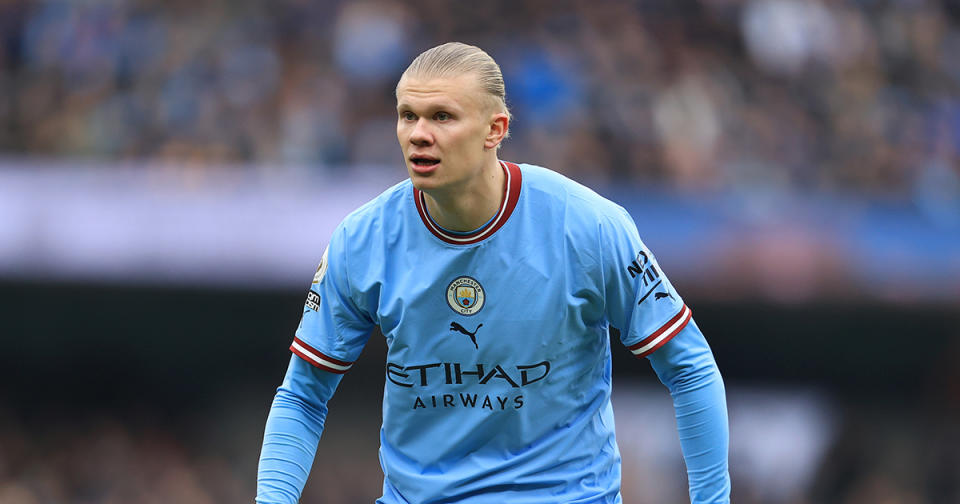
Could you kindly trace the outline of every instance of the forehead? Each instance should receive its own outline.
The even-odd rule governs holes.
[[[478,107],[483,103],[484,92],[481,88],[477,77],[472,74],[463,74],[453,77],[425,76],[414,76],[404,75],[398,84],[396,91],[398,108],[437,107],[456,107],[461,108]]]

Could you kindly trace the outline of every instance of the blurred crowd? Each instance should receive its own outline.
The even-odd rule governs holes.
[[[485,2],[298,0],[273,1],[93,0],[87,2],[8,0],[0,2],[0,154],[115,160],[167,160],[200,166],[225,163],[269,168],[294,165],[325,172],[366,164],[398,169],[393,91],[400,72],[418,52],[443,41],[458,40],[483,46],[503,67],[514,121],[504,158],[545,165],[587,182],[655,183],[686,190],[738,189],[860,193],[927,198],[957,197],[960,187],[960,3],[944,0],[811,0],[489,1]]]
[[[73,413],[70,422],[0,420],[0,504],[207,504],[252,502],[255,492],[256,459],[262,429],[242,417],[264,418],[265,411],[253,414],[226,409],[216,430],[168,424],[149,418],[119,420],[113,416]],[[960,460],[954,448],[960,440],[951,419],[934,420],[924,416],[909,418],[889,407],[849,416],[828,453],[818,461],[812,479],[794,493],[778,491],[778,479],[794,480],[792,473],[764,479],[732,451],[731,464],[734,502],[745,504],[917,504],[960,503]],[[382,476],[377,459],[376,424],[357,429],[355,416],[333,427],[322,440],[320,452],[335,455],[316,458],[302,501],[332,504],[369,504],[381,495]],[[684,466],[653,459],[648,449],[631,448],[625,452],[623,502],[644,504],[687,501]],[[659,479],[652,480],[644,469],[660,466]],[[798,442],[787,437],[777,443]]]
[[[73,415],[70,422],[18,423],[6,418],[0,431],[0,504],[93,503],[105,504],[156,503],[211,504],[219,502],[250,502],[252,498],[248,491],[249,482],[242,480],[224,454],[197,453],[171,431],[152,422],[120,422],[105,416],[95,417],[81,413]]]
[[[141,412],[115,408],[101,413],[75,410],[68,417],[37,419],[0,418],[0,504],[197,504],[252,503],[255,495],[256,469],[262,426],[252,427],[251,419],[261,424],[267,412],[262,408],[254,414],[231,407],[216,416],[216,427],[193,418],[188,425],[185,417],[161,419],[160,415],[146,416]],[[354,450],[339,445],[336,464],[319,461],[303,501],[335,504],[368,504],[378,497],[383,479],[377,464],[376,437],[362,438],[346,430],[341,440],[354,442]]]

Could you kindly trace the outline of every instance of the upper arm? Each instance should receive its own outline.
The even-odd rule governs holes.
[[[611,324],[620,330],[621,340],[638,358],[648,356],[664,345],[683,330],[691,319],[691,312],[664,273],[653,254],[642,242],[633,219],[621,207],[600,224],[602,268],[605,293],[606,314]]]
[[[342,224],[335,231],[321,260],[307,296],[301,321],[290,350],[311,364],[327,372],[341,374],[347,372],[358,357],[370,336],[374,323],[368,309],[363,306],[362,299],[351,284],[350,263],[345,229]],[[363,258],[354,258],[361,262]]]

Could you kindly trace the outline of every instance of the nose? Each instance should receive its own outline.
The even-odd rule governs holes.
[[[433,139],[431,131],[427,120],[423,118],[419,118],[413,126],[410,132],[409,139],[410,143],[419,146],[423,146],[432,144]]]

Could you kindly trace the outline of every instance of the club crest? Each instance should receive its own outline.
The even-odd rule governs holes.
[[[446,297],[448,304],[456,313],[468,316],[473,315],[480,311],[484,305],[485,299],[484,291],[479,282],[472,278],[467,276],[461,276],[452,281],[448,286],[446,290]]]

